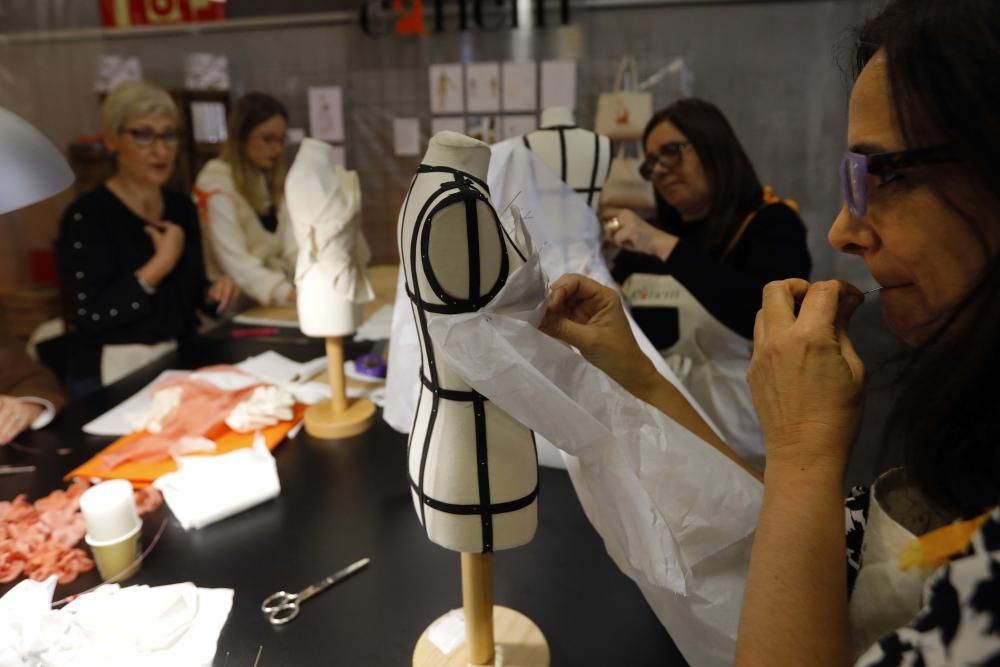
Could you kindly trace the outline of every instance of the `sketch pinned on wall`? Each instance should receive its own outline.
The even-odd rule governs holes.
[[[192,130],[195,142],[202,143],[223,143],[227,137],[227,122],[225,105],[221,102],[197,101],[190,104],[192,124]]]
[[[505,140],[525,135],[537,129],[538,127],[538,117],[533,114],[524,114],[522,115],[511,115],[502,117],[501,130],[501,139]]]
[[[419,119],[415,118],[393,118],[394,151],[395,155],[401,157],[416,156],[420,154],[420,130]]]
[[[187,56],[185,63],[185,88],[192,90],[228,90],[230,86],[230,80],[227,56],[223,54],[207,53],[192,53]]]
[[[465,134],[466,128],[464,117],[437,117],[431,119],[431,136],[438,134],[440,132],[447,131],[456,132],[461,134]]]
[[[123,82],[142,79],[142,64],[136,56],[101,55],[97,58],[94,88],[96,92],[108,92]]]
[[[474,63],[466,66],[466,78],[467,108],[469,112],[477,113],[486,112],[496,112],[500,110],[500,67],[498,63]]]
[[[541,108],[546,109],[554,107],[565,107],[571,109],[576,109],[576,62],[571,60],[553,60],[541,62]]]
[[[460,113],[465,111],[463,88],[462,64],[441,64],[429,66],[429,78],[431,105],[431,111],[435,114]]]
[[[538,110],[537,99],[537,64],[532,60],[531,62],[504,62],[502,68],[502,107],[504,111],[534,111]]]
[[[473,116],[467,118],[467,135],[488,144],[493,144],[499,141],[500,137],[500,121],[499,117],[491,115]]]
[[[339,142],[344,140],[343,109],[342,102],[342,89],[338,86],[328,86],[324,87],[312,87],[308,88],[310,136],[317,139],[329,141]]]

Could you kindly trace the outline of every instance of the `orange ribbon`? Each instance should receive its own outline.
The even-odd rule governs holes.
[[[989,518],[990,511],[976,518],[951,524],[930,532],[914,540],[899,553],[898,560],[900,568],[905,571],[913,567],[922,566],[941,567],[953,557],[962,553],[968,548],[974,534]]]

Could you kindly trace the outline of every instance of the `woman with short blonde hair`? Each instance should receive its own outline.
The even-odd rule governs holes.
[[[209,161],[197,176],[194,194],[201,214],[204,233],[209,240],[209,273],[223,271],[232,276],[245,293],[263,305],[295,302],[293,279],[297,248],[283,199],[286,166],[283,154],[288,126],[288,112],[275,98],[261,93],[249,93],[237,101],[230,115],[227,140],[219,158]]]
[[[119,85],[111,92],[100,108],[104,142],[116,159],[116,171],[107,181],[76,198],[63,214],[57,248],[61,281],[70,305],[68,325],[73,335],[74,353],[70,355],[68,383],[71,395],[79,396],[115,380],[159,356],[196,332],[198,310],[212,316],[231,307],[240,292],[233,281],[224,275],[211,283],[206,279],[197,211],[188,198],[163,187],[171,175],[181,137],[178,109],[167,91],[137,80]]]

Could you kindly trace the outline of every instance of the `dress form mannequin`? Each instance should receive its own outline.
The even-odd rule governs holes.
[[[350,437],[368,429],[374,419],[374,405],[366,399],[350,402],[346,399],[343,365],[343,337],[352,334],[361,323],[361,305],[375,297],[365,270],[371,255],[360,229],[361,193],[357,174],[335,164],[333,148],[326,142],[305,138],[286,179],[286,201],[299,249],[295,280],[300,328],[306,335],[325,338],[332,394],[331,399],[312,406],[305,414],[306,428],[312,436],[324,438]]]
[[[541,112],[541,128],[522,137],[526,146],[538,154],[546,164],[580,195],[585,198],[592,208],[597,209],[603,184],[607,180],[611,162],[611,142],[609,138],[575,126],[572,110],[564,107],[552,107]]]
[[[409,441],[408,466],[414,504],[430,540],[446,548],[461,552],[469,663],[486,664],[494,654],[493,618],[509,611],[533,627],[527,617],[492,605],[491,551],[524,545],[533,538],[537,523],[537,462],[533,433],[470,388],[443,362],[428,332],[428,323],[435,318],[477,310],[495,297],[511,272],[527,260],[502,227],[490,200],[485,182],[491,153],[488,145],[457,133],[443,132],[432,138],[400,212],[398,227],[401,264],[421,347],[421,392]],[[423,640],[414,653],[414,664],[432,664],[433,645]],[[497,623],[496,628],[502,631],[507,623]]]

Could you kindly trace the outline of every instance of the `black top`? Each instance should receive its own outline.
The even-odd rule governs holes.
[[[164,205],[163,219],[179,225],[185,233],[184,250],[176,265],[156,287],[153,294],[146,294],[134,273],[154,255],[154,245],[145,230],[146,223],[102,184],[74,200],[63,215],[57,247],[59,273],[68,304],[68,313],[76,344],[69,375],[74,378],[94,378],[100,375],[101,348],[105,344],[143,343],[148,344],[185,338],[194,332],[197,324],[196,310],[203,307],[208,283],[205,272],[197,211],[189,198],[166,189],[162,190]]]
[[[725,259],[703,251],[705,225],[698,221],[686,223],[654,224],[680,239],[665,263],[653,256],[623,250],[616,258],[612,275],[620,283],[633,273],[669,274],[681,283],[718,321],[745,338],[752,339],[756,313],[761,308],[763,286],[769,282],[793,277],[809,279],[811,260],[806,241],[806,230],[798,214],[784,204],[778,203],[764,207],[758,211],[733,249]],[[658,349],[664,349],[674,344],[678,336],[677,311],[672,308],[637,308],[632,310],[636,321]]]

